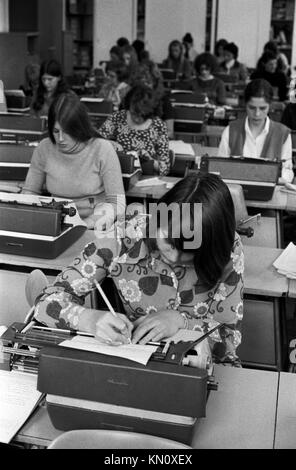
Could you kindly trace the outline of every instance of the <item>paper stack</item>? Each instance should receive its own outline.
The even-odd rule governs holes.
[[[291,279],[296,279],[296,246],[294,243],[290,242],[288,246],[286,248],[276,260],[273,264],[273,265],[277,270],[279,273],[284,275],[288,278]]]

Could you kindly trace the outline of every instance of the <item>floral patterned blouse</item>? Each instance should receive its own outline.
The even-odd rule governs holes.
[[[53,286],[47,287],[37,301],[35,315],[37,320],[51,327],[78,329],[79,315],[83,315],[84,308],[82,307],[86,295],[95,289],[94,280],[101,281],[107,276],[112,278],[120,295],[126,314],[131,321],[164,309],[177,310],[188,318],[188,328],[207,332],[218,322],[224,324],[210,335],[210,344],[215,361],[239,365],[236,349],[241,341],[240,325],[243,315],[243,282],[244,258],[240,237],[236,235],[230,259],[221,279],[213,289],[209,290],[199,280],[192,264],[182,265],[171,267],[162,260],[158,251],[149,252],[143,237],[145,232],[146,216],[135,215],[125,222],[119,222],[109,231],[86,246],[80,255],[57,278]]]
[[[162,176],[168,175],[170,169],[169,146],[168,131],[164,122],[158,117],[154,117],[150,126],[144,130],[137,130],[133,129],[128,125],[127,118],[127,111],[123,110],[114,113],[105,121],[98,131],[101,137],[111,140],[114,140],[122,146],[124,151],[146,151],[151,157],[159,162],[159,174]]]

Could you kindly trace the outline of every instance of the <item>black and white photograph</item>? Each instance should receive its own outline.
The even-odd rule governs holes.
[[[200,450],[267,450],[296,449],[296,265],[296,0],[0,0],[0,448],[24,456],[35,450],[99,450],[99,465],[136,467],[155,465],[197,465]]]

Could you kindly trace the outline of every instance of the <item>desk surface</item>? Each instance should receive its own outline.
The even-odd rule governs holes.
[[[278,397],[277,418],[275,440],[275,449],[296,449],[296,392],[295,394],[296,386],[296,374],[288,373],[280,373],[279,393]]]
[[[264,295],[276,297],[280,297],[288,294],[289,288],[289,283],[286,277],[279,274],[273,266],[273,263],[282,252],[283,250],[275,248],[258,247],[245,245],[244,247],[245,263],[245,293],[257,295]]]
[[[271,372],[215,366],[215,376],[219,383],[219,389],[210,393],[207,405],[207,417],[198,420],[192,443],[193,448],[241,448],[266,448],[273,449],[276,418],[276,408],[279,374],[275,372]],[[15,441],[44,446],[48,446],[50,442],[62,432],[54,428],[51,423],[45,407],[40,407],[16,436]]]

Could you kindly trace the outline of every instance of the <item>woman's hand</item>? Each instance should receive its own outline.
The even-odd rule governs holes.
[[[79,330],[93,334],[97,339],[104,343],[115,345],[126,344],[130,342],[131,334],[133,328],[133,324],[128,319],[125,315],[118,313],[116,317],[110,311],[102,311],[91,309],[85,309],[80,318],[79,323]]]
[[[163,310],[163,311],[150,314],[145,317],[138,320],[134,323],[134,331],[132,339],[132,343],[145,344],[150,341],[159,341],[164,338],[169,337],[173,335],[180,329],[184,327],[184,320],[178,311],[174,310]]]

